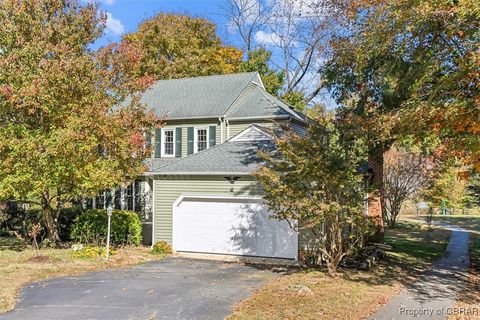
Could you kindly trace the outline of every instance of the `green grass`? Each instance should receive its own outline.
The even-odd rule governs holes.
[[[439,215],[434,217],[434,221],[447,223],[450,224],[455,225],[469,231],[473,234],[480,235],[480,215]]]
[[[397,229],[386,231],[386,243],[392,246],[392,250],[387,253],[387,258],[368,272],[344,268],[336,278],[329,277],[324,270],[304,269],[277,278],[258,291],[254,295],[237,306],[229,319],[353,319],[362,319],[366,318],[384,304],[402,288],[407,283],[412,282],[419,273],[425,271],[433,261],[444,254],[451,232],[437,227],[427,238],[427,226],[418,223],[399,221]]]
[[[442,232],[437,228],[433,230],[429,237],[426,226],[418,223],[403,221],[399,221],[396,229],[388,230],[386,234],[385,241],[388,245],[392,246],[391,255],[405,259],[407,261],[414,261],[419,258],[426,262],[432,262],[442,256],[446,249],[450,233],[445,231]]]

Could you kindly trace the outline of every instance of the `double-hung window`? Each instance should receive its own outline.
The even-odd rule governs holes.
[[[207,149],[208,147],[208,128],[196,128],[195,131],[195,148],[194,153]]]
[[[175,130],[173,129],[163,129],[163,133],[162,137],[163,141],[162,146],[162,156],[168,157],[172,157],[175,156]]]

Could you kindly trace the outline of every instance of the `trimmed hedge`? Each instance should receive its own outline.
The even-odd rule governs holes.
[[[75,219],[71,234],[71,238],[75,241],[87,244],[102,245],[106,243],[107,235],[107,224],[108,218],[106,210],[94,209],[83,212]],[[140,245],[141,241],[141,231],[142,227],[140,218],[136,212],[118,210],[114,210],[112,214],[111,223],[111,238],[110,240],[112,245]]]

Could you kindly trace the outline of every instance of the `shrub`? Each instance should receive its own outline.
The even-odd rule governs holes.
[[[13,203],[0,210],[3,218],[1,228],[6,232],[14,232],[25,239],[28,239],[28,233],[32,228],[35,225],[39,223],[42,228],[42,230],[37,237],[37,241],[42,241],[46,236],[47,230],[44,219],[43,211],[39,208],[32,208],[27,211]],[[59,236],[61,241],[71,241],[71,231],[74,220],[83,210],[79,205],[74,207],[66,208],[62,208],[59,215],[57,224]]]
[[[107,220],[108,218],[106,210],[89,210],[82,213],[76,218],[72,229],[71,236],[72,239],[78,242],[98,245],[106,243],[107,233]],[[129,211],[114,210],[112,214],[111,223],[111,245],[139,245],[141,241],[141,222],[137,213]]]
[[[59,236],[61,241],[66,242],[72,240],[71,235],[72,230],[75,219],[85,210],[80,206],[73,206],[75,207],[66,208],[62,208],[58,218],[58,222],[57,224]]]
[[[72,256],[79,258],[96,259],[94,258],[105,257],[106,255],[106,248],[104,247],[98,247],[88,246],[79,250],[73,251]],[[109,252],[110,255],[115,255],[116,251],[111,249]]]
[[[171,245],[164,241],[158,241],[153,247],[151,251],[151,253],[161,255],[168,255],[173,253],[173,251]]]

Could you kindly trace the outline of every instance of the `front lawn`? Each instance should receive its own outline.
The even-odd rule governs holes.
[[[69,275],[73,275],[85,272],[133,265],[143,262],[159,259],[159,257],[150,253],[150,248],[144,247],[127,247],[118,249],[108,262],[101,258],[84,258],[74,257],[72,249],[43,249],[38,251],[31,248],[13,238],[0,238],[0,313],[12,309],[16,301],[16,297],[21,287],[28,283],[53,277]]]
[[[438,228],[430,235],[430,242],[426,240],[426,226],[415,223],[400,221],[397,229],[387,231],[386,242],[392,246],[392,251],[385,260],[372,270],[368,272],[353,270],[342,270],[337,278],[331,278],[322,270],[302,270],[278,278],[258,291],[251,297],[235,307],[230,319],[363,319],[370,315],[400,290],[404,284],[412,280],[421,272],[427,269],[432,262],[443,255],[451,232]]]

